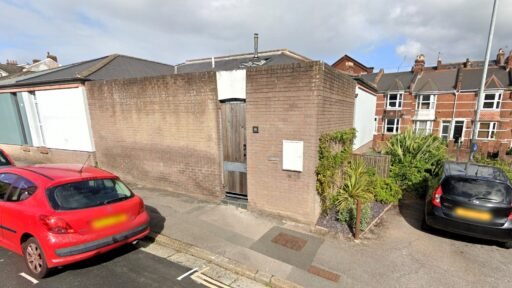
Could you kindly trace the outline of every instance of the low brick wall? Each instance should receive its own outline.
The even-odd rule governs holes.
[[[7,152],[15,162],[19,162],[39,164],[46,163],[64,163],[83,164],[86,160],[88,165],[94,165],[94,153],[90,152],[43,148],[12,145],[0,144],[0,148]]]

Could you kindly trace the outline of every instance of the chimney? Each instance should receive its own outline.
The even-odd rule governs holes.
[[[211,64],[212,64],[211,68],[214,69],[215,67],[215,59],[212,55],[211,60]]]
[[[51,53],[49,52],[47,52],[47,57],[45,58],[51,59],[56,62],[58,63],[58,59],[57,56],[49,54]]]
[[[438,56],[436,69],[439,70],[443,69],[442,68],[442,60],[440,56]]]
[[[423,71],[425,66],[425,58],[424,54],[421,54],[416,57],[416,58],[414,66],[412,67],[412,71],[415,73],[419,73]]]
[[[512,50],[511,50],[508,57],[507,62],[506,68],[507,70],[508,71],[512,69]]]
[[[7,65],[17,65],[17,63],[18,65],[17,60],[11,60],[7,59],[6,62]]]
[[[469,58],[467,58],[464,64],[465,69],[466,68],[470,68],[472,67],[472,63]]]
[[[496,60],[496,65],[502,66],[505,65],[505,51],[501,48],[500,48],[497,55]]]
[[[384,73],[384,69],[381,68],[378,73],[373,82],[374,84],[378,84],[378,83],[383,75]]]
[[[254,57],[255,59],[259,58],[258,55],[258,43],[259,37],[258,33],[254,33]]]
[[[40,62],[40,60],[38,59],[33,59],[32,61],[32,65],[33,64]]]

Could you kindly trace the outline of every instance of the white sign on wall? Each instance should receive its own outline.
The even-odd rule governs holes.
[[[297,171],[302,172],[303,170],[303,141],[283,140],[283,155],[282,160],[283,170],[293,171]]]
[[[246,70],[235,70],[231,71],[220,71],[216,73],[218,94],[218,100],[235,99],[246,99]]]

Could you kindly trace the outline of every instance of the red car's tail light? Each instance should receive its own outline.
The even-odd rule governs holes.
[[[75,231],[66,221],[59,217],[42,215],[40,218],[41,222],[50,233],[59,234],[64,234],[75,233]]]
[[[434,193],[432,197],[432,203],[434,206],[441,207],[440,199],[443,192],[441,186],[439,186],[437,190]]]

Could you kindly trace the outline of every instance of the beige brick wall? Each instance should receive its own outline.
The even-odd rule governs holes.
[[[321,132],[343,129],[352,127],[355,86],[355,82],[349,77],[320,62],[307,63],[250,69],[247,72],[247,114],[248,184],[249,204],[251,208],[270,211],[308,223],[315,223],[320,211],[319,200],[316,191],[316,178],[315,171],[318,160],[318,139]],[[303,172],[282,171],[282,140],[297,140],[304,141],[304,165]],[[259,126],[259,134],[252,133],[252,126]]]
[[[7,152],[14,161],[29,164],[56,163],[77,163],[82,164],[86,162],[90,165],[94,165],[94,153],[79,151],[66,150],[31,147],[14,145],[0,144],[0,148]]]
[[[218,199],[224,194],[221,185],[221,160],[218,123],[218,106],[215,73],[205,73],[183,74],[167,76],[135,79],[89,82],[86,86],[92,125],[99,166],[118,174],[123,178],[147,185],[206,198]]]

